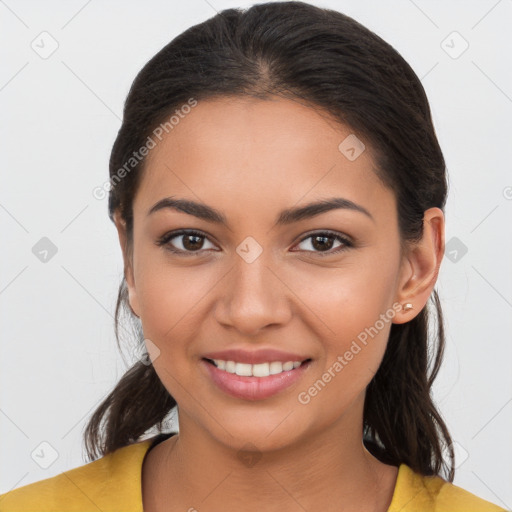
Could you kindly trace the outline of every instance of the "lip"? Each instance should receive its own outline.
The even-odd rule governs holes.
[[[200,362],[215,385],[223,392],[233,397],[251,401],[263,400],[271,397],[290,387],[300,379],[308,369],[311,363],[311,360],[306,361],[300,366],[291,370],[265,377],[241,376],[218,369],[214,364],[202,359]],[[217,357],[222,360],[226,352],[222,352],[223,357]],[[304,360],[299,358],[294,360]],[[281,359],[273,359],[276,361]]]
[[[212,352],[205,354],[201,357],[208,359],[218,359],[227,361],[231,360],[237,362],[251,364],[257,364],[267,362],[272,362],[279,361],[283,362],[292,361],[298,361],[302,362],[310,358],[310,357],[268,348],[270,349],[262,349],[251,351],[240,349],[230,349]]]

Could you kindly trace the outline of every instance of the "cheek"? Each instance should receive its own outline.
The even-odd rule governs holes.
[[[346,321],[340,328],[337,335],[324,340],[325,355],[319,363],[318,367],[314,373],[306,380],[297,397],[300,409],[304,415],[313,415],[319,424],[327,425],[341,417],[351,409],[351,405],[360,400],[361,405],[364,400],[364,394],[368,385],[378,370],[385,352],[391,326],[392,315],[382,317],[368,314],[348,317]]]
[[[135,278],[141,319],[146,337],[162,342],[169,337],[179,339],[178,332],[183,337],[184,331],[192,324],[201,307],[202,301],[207,300],[208,293],[214,287],[215,281],[212,271],[208,271],[207,266],[181,266],[175,263],[171,264],[162,249],[158,251],[147,251],[140,254]]]
[[[396,272],[396,262],[391,255],[371,261],[355,260],[342,268],[317,271],[314,279],[305,275],[295,281],[303,284],[296,294],[308,298],[301,314],[302,318],[307,318],[312,331],[321,334],[323,353],[318,370],[309,382],[311,395],[307,389],[305,400],[317,394],[323,396],[318,399],[318,404],[328,402],[338,404],[334,407],[339,410],[363,391],[376,373],[384,355],[393,319],[397,313],[392,307],[392,302]]]
[[[327,268],[308,269],[303,272],[296,272],[293,282],[293,289],[302,302],[303,318],[308,317],[315,326],[315,331],[324,333],[327,338],[334,340],[333,344],[342,349],[347,340],[354,338],[361,332],[373,325],[379,317],[391,307],[394,294],[397,268],[396,261],[391,258],[373,258],[373,254],[366,258],[353,258],[336,268]]]
[[[158,376],[169,393],[180,403],[187,403],[187,393],[183,390],[189,388],[189,367],[200,319],[202,300],[207,300],[207,294],[213,285],[198,267],[188,268],[173,266],[153,256],[152,260],[140,260],[142,270],[138,276],[137,291],[140,307],[140,315],[145,338],[151,340],[158,348],[158,357],[153,359],[153,365]]]

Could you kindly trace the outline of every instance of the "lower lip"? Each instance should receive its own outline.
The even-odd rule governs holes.
[[[289,387],[300,379],[309,366],[311,361],[304,362],[301,366],[289,371],[284,371],[278,374],[270,375],[267,377],[241,376],[227,372],[218,368],[205,360],[200,361],[206,369],[211,378],[220,390],[234,397],[252,401],[261,400],[271,397]]]

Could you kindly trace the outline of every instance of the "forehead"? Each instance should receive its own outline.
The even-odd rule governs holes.
[[[162,197],[174,195],[216,204],[232,202],[232,207],[257,203],[262,207],[278,204],[289,206],[319,198],[337,195],[366,205],[378,215],[394,207],[394,194],[381,183],[374,171],[374,163],[368,143],[360,154],[364,141],[357,138],[347,126],[337,122],[321,110],[292,100],[274,97],[266,100],[242,97],[223,97],[199,102],[166,131],[146,157],[145,172],[137,194],[135,208],[147,209]],[[355,146],[357,158],[353,159],[354,152],[346,153],[347,146]]]

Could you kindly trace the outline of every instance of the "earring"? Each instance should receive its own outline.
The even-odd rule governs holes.
[[[407,303],[402,305],[402,311],[406,312],[412,309],[413,309],[413,305],[411,303]]]

